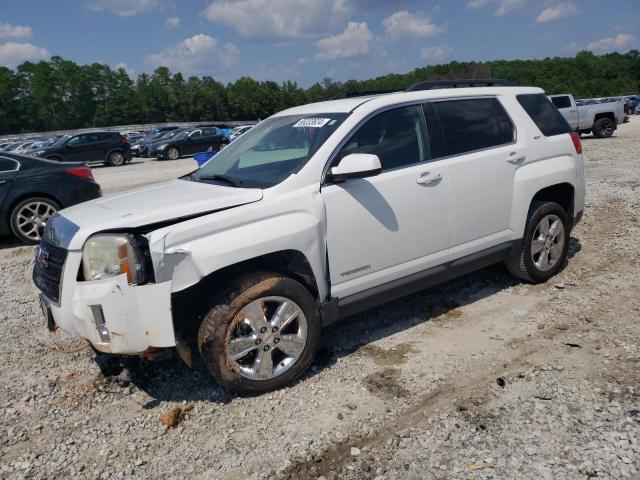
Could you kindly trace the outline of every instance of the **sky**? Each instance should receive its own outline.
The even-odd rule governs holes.
[[[404,73],[421,66],[457,61],[481,61],[501,59],[529,59],[553,56],[571,56],[584,48],[599,53],[640,49],[640,0],[308,0],[0,0],[0,65],[12,68],[24,61],[37,61],[55,55],[83,64],[98,62],[127,69],[132,78],[163,65],[186,75],[210,75],[225,83],[247,75],[259,80],[294,81],[306,87],[327,77],[337,80],[364,79],[391,73]]]

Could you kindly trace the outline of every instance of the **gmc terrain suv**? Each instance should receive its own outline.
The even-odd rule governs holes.
[[[214,160],[185,177],[65,209],[49,220],[37,251],[34,276],[48,325],[88,339],[98,352],[152,355],[160,349],[173,348],[188,362],[194,345],[213,376],[226,388],[239,392],[262,392],[288,385],[308,368],[318,346],[323,327],[339,319],[502,260],[513,275],[528,282],[544,282],[564,267],[571,229],[580,220],[584,205],[583,165],[580,140],[540,88],[511,86],[508,81],[420,83],[406,92],[341,99],[292,108],[269,117],[217,154]]]
[[[50,145],[44,148],[29,152],[30,155],[58,161],[69,161],[91,163],[99,163],[114,166],[121,166],[131,161],[131,154],[129,140],[117,132],[91,132],[72,135],[68,135],[61,137]]]

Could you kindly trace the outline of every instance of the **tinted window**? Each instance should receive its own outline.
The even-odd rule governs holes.
[[[504,139],[501,124],[496,113],[493,99],[467,99],[437,102],[432,102],[433,108],[439,120],[447,147],[448,155],[454,155],[497,146],[510,142],[513,138],[513,132],[509,141]]]
[[[429,159],[426,138],[426,132],[421,106],[409,106],[383,112],[368,120],[349,140],[339,153],[338,160],[349,154],[358,153],[374,154],[379,157],[383,170],[387,170],[421,162]]]
[[[10,159],[0,158],[0,172],[13,171],[17,169],[18,167],[18,162],[15,161]]]
[[[547,97],[542,94],[523,94],[517,96],[517,100],[545,136],[552,136],[572,132],[568,123]]]
[[[498,99],[494,98],[492,102],[500,127],[503,139],[503,143],[509,143],[514,142],[516,138],[514,125],[511,120],[506,111]]]
[[[203,135],[201,130],[197,130],[193,132],[189,135],[191,137],[189,138],[196,139],[201,138]]]
[[[564,108],[568,108],[572,107],[570,97],[566,96],[561,96],[559,97],[551,97],[551,100],[554,105],[559,109]]]

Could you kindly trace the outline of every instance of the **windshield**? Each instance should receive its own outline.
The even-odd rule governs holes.
[[[183,130],[175,129],[177,130],[173,130],[165,132],[160,135],[158,139],[161,140],[168,139],[172,138],[177,135],[184,132]]]
[[[223,149],[210,161],[191,176],[190,180],[208,182],[220,182],[238,187],[256,188],[268,188],[278,184],[294,173],[298,172],[324,143],[349,114],[332,112],[331,114],[295,115],[269,118],[253,128]]]
[[[71,137],[70,135],[63,135],[51,143],[50,146],[60,146],[66,143]]]

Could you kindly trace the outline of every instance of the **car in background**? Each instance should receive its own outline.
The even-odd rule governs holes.
[[[132,142],[131,151],[133,156],[142,157],[146,157],[148,153],[148,149],[149,145],[162,137],[166,134],[170,132],[174,132],[180,128],[176,126],[168,126],[155,128],[149,132],[142,138],[137,141]]]
[[[175,160],[183,156],[193,155],[194,153],[208,151],[219,151],[225,146],[229,144],[229,140],[225,137],[221,130],[215,127],[203,127],[201,128],[188,128],[182,130],[171,138],[159,140],[149,147],[149,156],[159,159],[164,159]]]
[[[145,135],[144,135],[140,133],[130,133],[128,134],[123,134],[124,136],[128,138],[131,144],[134,144],[138,142],[143,139]]]
[[[625,121],[624,105],[622,99],[599,99],[599,103],[578,105],[574,98],[571,94],[557,94],[548,97],[567,121],[573,130],[583,134],[593,133],[594,136],[601,138],[611,137],[619,124]]]
[[[56,162],[4,152],[0,157],[0,234],[5,235],[12,232],[22,243],[33,244],[40,242],[47,220],[59,210],[101,196],[101,189],[93,178],[91,169],[79,162]]]
[[[151,157],[150,152],[154,145],[159,142],[166,141],[172,138],[180,133],[186,129],[180,128],[172,130],[169,131],[159,132],[154,135],[150,136],[148,141],[141,142],[138,146],[137,155],[140,157]]]
[[[94,164],[97,163],[114,166],[121,166],[131,161],[131,154],[129,140],[116,132],[104,132],[99,131],[94,132],[63,136],[45,148],[29,152],[30,155],[58,161],[74,161]]]
[[[244,126],[239,126],[232,129],[229,135],[229,140],[232,141],[253,128],[253,125],[242,125]]]

